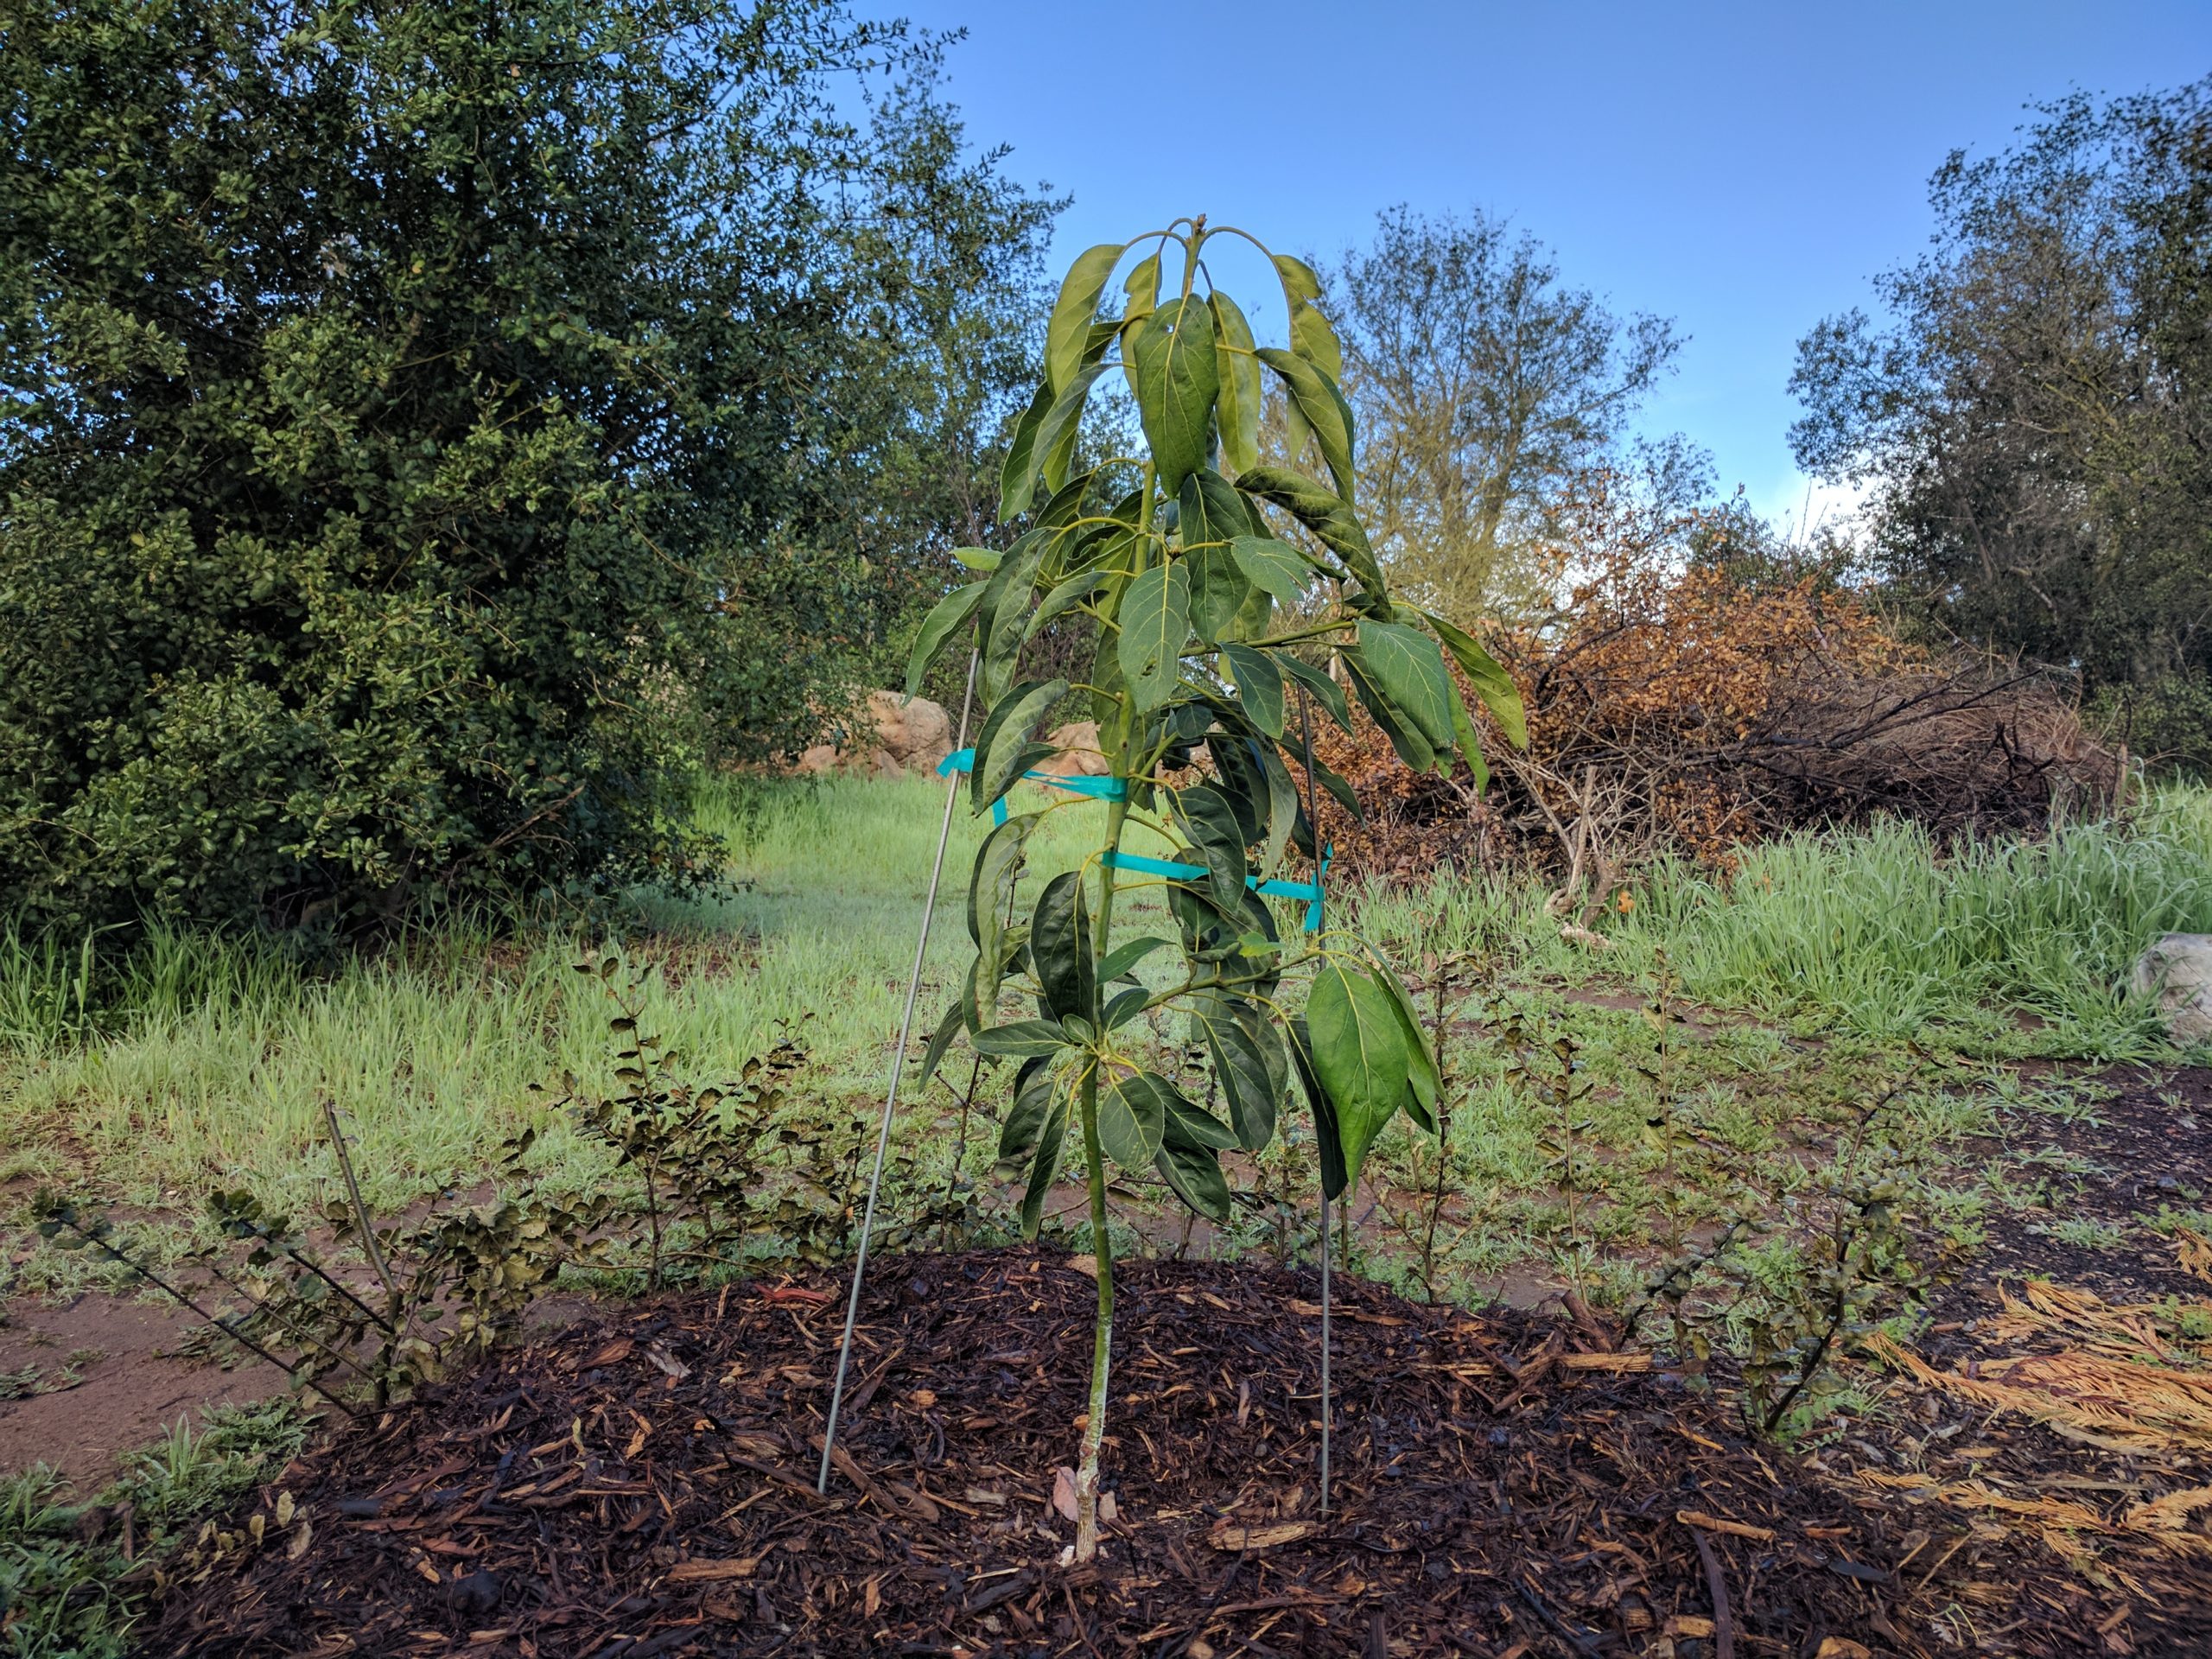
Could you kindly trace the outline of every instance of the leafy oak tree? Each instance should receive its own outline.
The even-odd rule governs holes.
[[[984,710],[969,779],[973,808],[988,810],[1050,749],[1035,734],[1071,688],[1090,697],[1108,771],[1103,836],[1084,863],[1021,900],[1024,848],[1055,805],[1006,817],[977,850],[967,910],[976,957],[931,1041],[923,1080],[963,1036],[981,1056],[1016,1063],[1000,1154],[1027,1171],[1022,1222],[1033,1236],[1046,1193],[1071,1154],[1087,1181],[1098,1290],[1090,1404],[1077,1466],[1077,1558],[1094,1555],[1115,1305],[1106,1166],[1157,1173],[1193,1210],[1224,1220],[1230,1202],[1219,1152],[1266,1147],[1294,1077],[1313,1114],[1325,1193],[1343,1192],[1381,1129],[1401,1110],[1433,1131],[1439,1071],[1398,976],[1356,937],[1333,931],[1286,939],[1260,893],[1293,852],[1318,855],[1293,766],[1310,766],[1309,702],[1350,728],[1337,668],[1402,756],[1416,769],[1484,768],[1475,728],[1446,665],[1447,650],[1507,730],[1521,728],[1513,683],[1475,640],[1446,620],[1393,601],[1357,510],[1354,423],[1336,382],[1341,352],[1309,267],[1273,254],[1290,322],[1287,348],[1257,344],[1236,302],[1210,283],[1204,251],[1219,237],[1252,238],[1196,219],[1083,253],[1065,277],[1050,321],[1044,382],[1016,428],[1003,475],[1001,512],[1033,519],[1003,555],[969,552],[988,572],[935,607],[915,648],[909,683],[973,627]],[[1071,476],[1078,423],[1097,382],[1118,368],[1135,396],[1144,451]],[[1208,1054],[1229,1121],[1198,1106],[1155,1062],[1148,1016],[1185,1016]],[[1073,610],[1089,615],[1098,641],[1084,681],[1024,677],[1025,654],[1043,627]],[[1261,402],[1271,381],[1293,404],[1323,467],[1313,475],[1261,461]],[[1178,936],[1115,938],[1116,898],[1134,883],[1163,887]],[[1133,820],[1171,839],[1173,859],[1130,858],[1122,842]],[[1180,958],[1160,987],[1136,974],[1156,951]],[[1126,264],[1118,316],[1100,318],[1107,283]],[[1319,550],[1306,554],[1276,532],[1300,525]]]
[[[2040,109],[2012,147],[1978,159],[1955,151],[1929,182],[1937,233],[1928,254],[1877,279],[1886,324],[1854,311],[1825,320],[1802,340],[1791,385],[1806,407],[1790,437],[1806,470],[1868,487],[1872,559],[1893,589],[1942,632],[2077,670],[2092,690],[2140,710],[2136,747],[2212,767],[2212,80],[2103,103],[2080,93]]]
[[[907,596],[859,562],[872,479],[899,501],[935,430],[869,448],[887,386],[910,383],[953,285],[906,257],[938,231],[971,265],[1036,228],[1027,204],[995,197],[926,91],[931,45],[850,18],[837,0],[324,3],[324,0],[0,0],[0,904],[31,920],[81,927],[159,912],[192,920],[372,923],[461,898],[492,902],[682,874],[693,854],[688,790],[706,738],[766,753],[808,736],[816,702]],[[836,111],[830,77],[876,67],[919,86],[863,131]]]

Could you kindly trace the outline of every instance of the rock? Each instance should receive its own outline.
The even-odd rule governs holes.
[[[2132,985],[2138,995],[2156,995],[2171,1040],[2183,1046],[2212,1039],[2212,934],[2167,933],[2146,948],[2134,965]]]
[[[1049,732],[1046,741],[1053,745],[1058,752],[1035,769],[1041,772],[1058,776],[1105,776],[1109,770],[1107,760],[1100,750],[1096,721],[1087,721],[1066,723]]]
[[[828,741],[803,750],[791,769],[799,774],[816,774],[841,770],[863,772],[887,777],[932,771],[952,750],[951,721],[943,705],[919,696],[907,703],[897,691],[871,690],[850,726],[834,729]]]

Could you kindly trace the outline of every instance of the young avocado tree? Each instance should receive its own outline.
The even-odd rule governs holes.
[[[1456,753],[1484,776],[1475,728],[1446,664],[1447,650],[1507,734],[1520,741],[1522,713],[1510,676],[1465,632],[1392,598],[1356,512],[1353,418],[1338,387],[1341,355],[1309,266],[1200,218],[1081,254],[1065,278],[1049,325],[1046,378],[1015,429],[1003,474],[1002,514],[1033,521],[1003,556],[965,555],[988,574],[950,594],[927,617],[912,658],[910,690],[939,651],[974,623],[985,711],[969,772],[972,806],[1002,817],[976,855],[966,917],[976,957],[930,1043],[922,1082],[963,1036],[982,1058],[1015,1065],[1000,1155],[1028,1171],[1021,1219],[1030,1236],[1071,1147],[1087,1180],[1098,1292],[1090,1390],[1077,1467],[1077,1560],[1094,1557],[1115,1304],[1107,1168],[1156,1173],[1185,1205],[1219,1222],[1230,1206],[1219,1153],[1267,1146],[1294,1077],[1313,1116],[1325,1194],[1342,1193],[1381,1129],[1400,1109],[1433,1133],[1439,1071],[1398,976],[1356,938],[1333,931],[1288,944],[1258,893],[1294,849],[1317,863],[1320,852],[1288,762],[1310,763],[1310,721],[1287,720],[1287,690],[1351,726],[1340,676],[1408,766],[1448,770]],[[1067,680],[1023,678],[1024,649],[1050,621],[1075,611],[1095,619],[1098,647],[1085,684],[1109,775],[1083,781],[1106,803],[1103,837],[1079,869],[1052,877],[1018,918],[1024,849],[1052,807],[1011,816],[1000,803],[1014,782],[1052,750],[1036,730],[1072,689]],[[1211,284],[1205,250],[1221,238],[1241,238],[1273,263],[1290,318],[1287,348],[1257,345],[1238,305]],[[1079,421],[1097,381],[1118,366],[1133,392],[1147,451],[1069,477]],[[1202,1109],[1159,1066],[1147,1016],[1181,1015],[1210,1066],[1229,1121]],[[1114,938],[1117,891],[1161,885],[1178,938]],[[1270,378],[1284,397],[1294,466],[1262,464],[1259,423]],[[1123,833],[1134,819],[1169,839],[1167,861],[1123,854]],[[1180,948],[1166,988],[1147,987],[1135,971],[1153,953]],[[1133,256],[1118,317],[1100,315],[1108,281]],[[1356,812],[1349,785],[1315,765],[1309,773]],[[1001,1002],[1018,994],[1029,1017],[1006,1018]],[[1301,1013],[1290,987],[1308,982]]]

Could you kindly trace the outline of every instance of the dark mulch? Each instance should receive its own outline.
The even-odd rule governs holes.
[[[1929,1541],[1886,1502],[1827,1486],[1732,1433],[1726,1407],[1600,1351],[1594,1338],[1503,1309],[1477,1319],[1353,1283],[1339,1297],[1335,1511],[1317,1516],[1314,1281],[1255,1267],[1153,1262],[1124,1264],[1108,1475],[1118,1508],[1098,1569],[1058,1565],[1072,1529],[1051,1508],[1055,1466],[1071,1461],[1089,1347],[1091,1282],[1059,1256],[1012,1251],[886,1260],[871,1288],[845,1438],[868,1490],[840,1478],[826,1502],[810,1490],[837,1325],[830,1279],[618,1306],[529,1345],[376,1426],[337,1433],[257,1499],[264,1530],[183,1567],[145,1637],[160,1655],[504,1653],[638,1659],[654,1654],[1330,1656],[1818,1655],[1832,1637],[1878,1654],[1942,1651],[1930,1626],[1960,1575],[1997,1576],[2034,1616],[2000,1651],[2094,1651],[2096,1609],[2051,1573],[1967,1546],[1925,1585],[1891,1567]]]

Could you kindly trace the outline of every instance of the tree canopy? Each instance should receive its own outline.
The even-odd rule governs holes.
[[[1871,485],[1872,551],[1881,574],[1937,626],[1980,645],[2078,669],[2092,690],[2140,706],[2153,725],[2138,744],[2212,765],[2212,80],[2171,92],[2100,102],[2082,94],[2041,108],[2012,148],[1977,161],[1955,151],[1934,175],[1929,193],[1938,227],[1931,251],[1878,280],[1886,327],[1856,311],[1825,320],[1802,340],[1792,385],[1807,409],[1790,435],[1801,466],[1824,477]]]
[[[886,388],[967,353],[974,307],[948,274],[983,265],[1001,296],[1052,209],[999,178],[995,156],[961,160],[957,123],[929,94],[931,43],[850,17],[835,0],[588,0],[491,7],[244,0],[8,5],[0,57],[0,902],[73,925],[160,910],[202,919],[373,919],[447,898],[571,892],[687,868],[686,785],[702,748],[735,732],[757,752],[798,740],[851,650],[887,625],[905,597],[868,569],[855,477],[921,474],[944,454],[961,478],[889,493],[907,524],[958,518],[995,369],[988,359],[893,439],[880,437]],[[838,114],[831,77],[872,70],[906,79],[865,129]],[[912,254],[936,238],[951,251],[934,269]]]
[[[1375,240],[1326,273],[1328,290],[1343,332],[1344,393],[1358,416],[1366,443],[1362,480],[1377,546],[1400,584],[1464,625],[1494,607],[1519,609],[1548,598],[1547,584],[1525,556],[1553,531],[1556,513],[1596,472],[1625,461],[1630,417],[1669,370],[1681,341],[1664,318],[1615,315],[1592,292],[1570,286],[1541,244],[1483,214],[1425,216],[1400,205],[1379,214]],[[1694,488],[1701,475],[1678,448],[1634,469],[1669,486]]]

